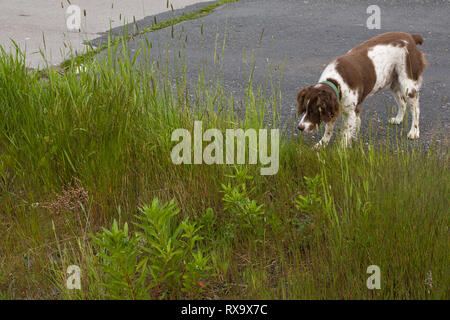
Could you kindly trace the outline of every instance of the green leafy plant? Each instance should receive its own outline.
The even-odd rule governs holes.
[[[264,231],[264,227],[263,222],[265,218],[265,212],[263,209],[264,205],[258,205],[257,201],[249,199],[249,192],[245,181],[253,178],[248,175],[246,170],[235,169],[236,171],[235,175],[227,175],[232,179],[238,182],[235,186],[230,182],[221,185],[221,191],[223,194],[224,209],[230,215],[225,224],[225,236],[231,239],[239,235],[252,234],[261,235]]]
[[[103,285],[106,297],[114,299],[141,299],[146,298],[147,292],[145,283],[146,279],[147,267],[144,260],[139,261],[139,255],[138,238],[135,236],[130,236],[127,223],[121,229],[115,219],[110,230],[103,228],[103,232],[93,238],[94,242],[98,249],[99,265],[104,274],[104,280]]]
[[[186,219],[178,224],[176,220],[179,210],[173,201],[162,205],[158,199],[154,199],[151,205],[142,207],[136,218],[139,221],[133,224],[138,228],[133,237],[129,235],[127,223],[121,229],[115,220],[110,230],[104,228],[102,233],[94,237],[94,242],[97,246],[100,260],[99,266],[104,274],[102,286],[105,290],[105,295],[110,298],[121,299],[175,298],[179,296],[180,287],[187,297],[196,298],[201,294],[206,286],[205,282],[211,275],[209,263],[210,257],[202,252],[198,245],[203,238],[198,234],[202,227]]]
[[[315,177],[311,178],[305,176],[304,178],[307,191],[306,195],[299,194],[295,200],[294,203],[297,209],[306,214],[313,212],[314,209],[318,209],[321,203],[321,199],[318,193],[319,188],[321,185],[321,178],[318,174]]]

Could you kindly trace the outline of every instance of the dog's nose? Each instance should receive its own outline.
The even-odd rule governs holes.
[[[298,128],[300,131],[304,131],[305,127],[303,124],[299,124],[298,127]]]

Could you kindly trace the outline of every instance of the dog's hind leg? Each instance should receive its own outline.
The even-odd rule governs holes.
[[[394,96],[398,109],[397,114],[396,116],[389,119],[390,124],[398,124],[402,123],[407,107],[407,103],[405,97],[402,93],[399,87],[395,87],[393,88],[391,87],[392,92]]]
[[[419,119],[420,113],[419,98],[419,94],[417,91],[413,91],[408,94],[408,95],[407,99],[411,109],[412,117],[412,123],[411,128],[407,136],[408,136],[409,139],[418,139],[419,137],[420,130],[419,129]]]
[[[409,79],[405,79],[402,81],[400,81],[401,92],[405,94],[407,103],[410,105],[410,109],[412,114],[412,123],[411,128],[407,136],[410,139],[419,139],[419,118],[420,114],[419,97],[419,92],[421,84],[421,77],[418,81],[414,81]]]
[[[412,114],[412,123],[411,128],[407,136],[410,139],[419,139],[419,118],[420,114],[419,99],[419,92],[422,82],[422,78],[419,74],[415,80],[413,75],[408,75],[405,64],[401,70],[397,70],[398,74],[398,83],[400,90],[401,94],[403,94],[406,99],[407,103],[410,105],[410,109]],[[415,64],[410,67],[414,68]],[[414,73],[412,69],[410,73]]]
[[[356,141],[358,137],[360,129],[361,123],[361,113],[359,109],[357,107],[355,110],[356,119],[355,117],[355,128],[352,139]]]

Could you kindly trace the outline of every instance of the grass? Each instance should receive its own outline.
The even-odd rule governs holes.
[[[40,79],[39,74],[26,72],[23,54],[7,55],[3,50],[0,56],[0,227],[0,298],[7,299],[165,299],[169,298],[256,299],[448,299],[449,179],[447,145],[430,151],[401,141],[374,142],[366,137],[347,150],[335,144],[317,152],[301,139],[283,135],[280,148],[280,169],[275,176],[260,176],[258,165],[173,165],[169,152],[175,144],[169,138],[176,127],[192,130],[194,120],[201,119],[205,128],[261,128],[266,126],[267,109],[274,110],[272,127],[281,126],[276,115],[280,94],[276,89],[267,97],[249,79],[242,110],[235,110],[234,96],[227,96],[218,76],[213,82],[201,71],[197,88],[188,87],[185,73],[172,82],[172,70],[157,66],[147,45],[140,50],[143,60],[138,66],[134,55],[130,57],[123,38],[121,50],[117,43],[109,43],[105,58],[90,62],[85,72],[60,74],[50,69],[47,82]],[[78,265],[81,270],[81,290],[68,290],[65,286],[68,265]],[[377,264],[381,270],[381,290],[368,290],[366,268]]]

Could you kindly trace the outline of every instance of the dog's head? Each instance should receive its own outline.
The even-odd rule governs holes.
[[[339,102],[333,90],[330,86],[322,84],[317,84],[317,85],[305,87],[297,93],[298,111],[298,115],[301,117],[298,125],[298,129],[307,133],[313,132],[322,122],[327,123],[336,119],[334,118],[338,115],[339,107]]]

